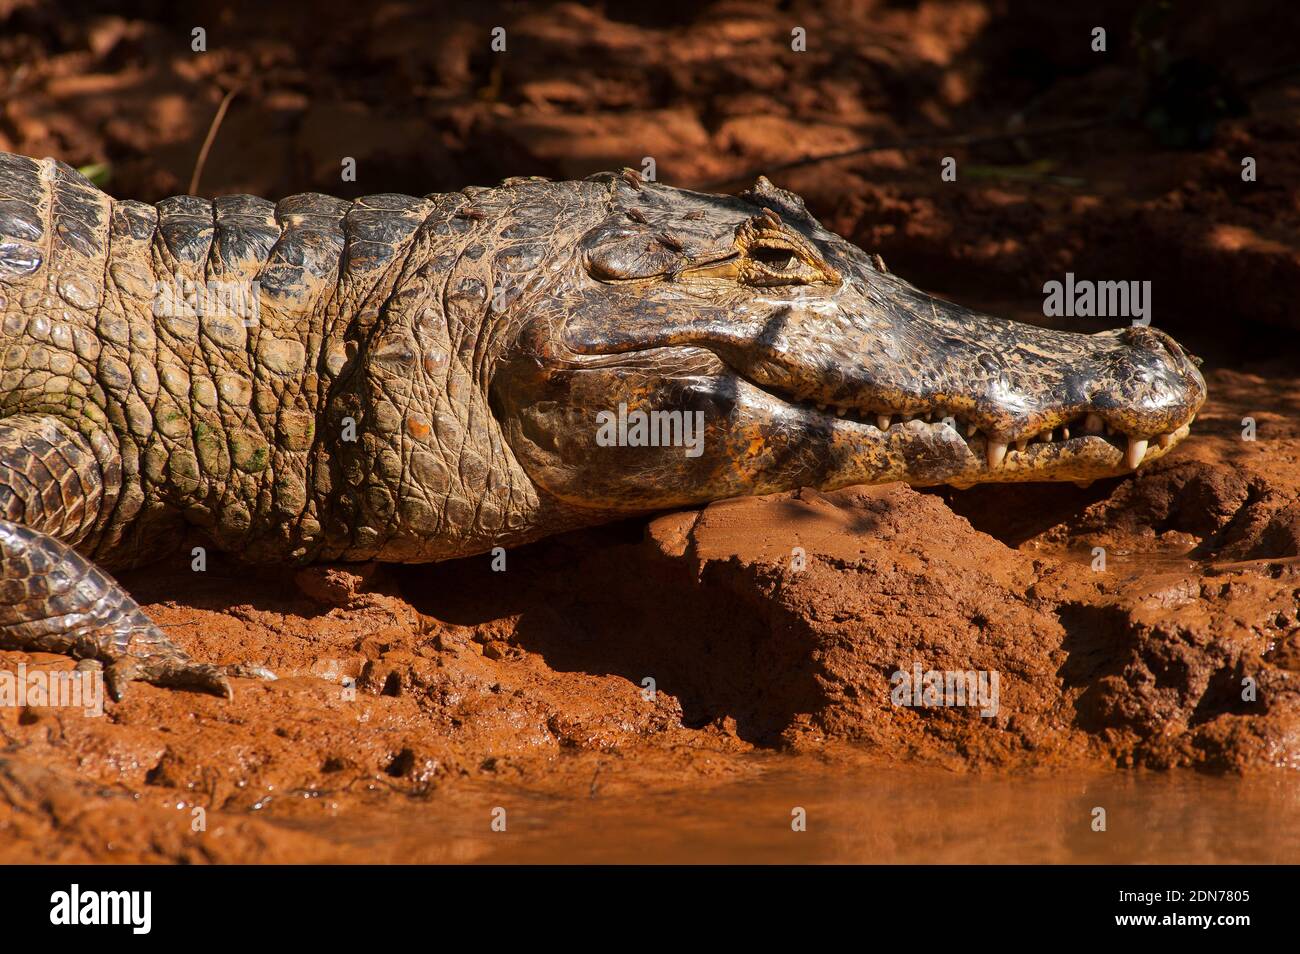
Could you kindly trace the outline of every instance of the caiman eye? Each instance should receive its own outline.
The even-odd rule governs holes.
[[[762,266],[780,273],[795,273],[801,263],[797,255],[787,248],[768,246],[757,246],[750,250],[750,258]]]
[[[778,237],[765,236],[752,243],[744,250],[743,265],[743,279],[751,285],[765,286],[809,284],[827,278],[823,268],[808,261],[793,244]]]

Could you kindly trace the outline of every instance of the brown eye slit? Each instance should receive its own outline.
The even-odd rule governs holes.
[[[756,245],[749,249],[748,256],[756,263],[768,269],[782,273],[790,273],[796,271],[801,264],[800,259],[788,248],[769,245]]]

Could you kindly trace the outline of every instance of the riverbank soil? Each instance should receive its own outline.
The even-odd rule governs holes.
[[[114,196],[153,200],[186,191],[221,101],[233,90],[200,176],[199,193],[430,193],[522,175],[579,176],[654,159],[658,179],[678,186],[735,191],[761,172],[803,196],[820,219],[926,290],[1012,318],[1095,332],[1126,319],[1043,318],[1043,282],[1079,278],[1151,281],[1151,319],[1202,358],[1210,396],[1184,445],[1133,476],[1093,483],[920,491],[899,484],[743,499],[557,537],[509,553],[503,573],[486,556],[434,566],[248,569],[219,553],[195,574],[187,547],[121,579],[182,647],[203,660],[267,665],[278,681],[236,680],[234,701],[138,685],[101,718],[53,707],[0,708],[0,860],[196,862],[562,860],[1295,860],[1295,842],[1275,839],[1268,858],[1234,850],[1263,829],[1298,831],[1292,777],[1300,763],[1300,171],[1300,74],[1276,24],[1296,21],[1290,3],[1250,2],[1180,14],[1156,4],[1095,3],[1087,13],[1027,2],[813,3],[500,4],[320,3],[309,19],[291,5],[199,3],[180,13],[155,3],[107,17],[79,4],[0,0],[0,150],[60,158],[89,172]],[[998,702],[988,710],[894,704],[892,674],[917,669],[997,674]],[[813,155],[965,134],[979,141],[889,148],[790,168]],[[72,666],[61,657],[0,651],[0,668]],[[1110,841],[1089,840],[1097,800],[1113,805]],[[786,838],[801,806],[822,823],[804,843]],[[1107,29],[1107,51],[1091,50],[1096,26]]]

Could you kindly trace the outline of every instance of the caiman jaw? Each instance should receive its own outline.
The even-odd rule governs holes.
[[[1010,442],[985,433],[974,419],[942,407],[920,413],[896,413],[880,409],[799,402],[795,406],[845,440],[862,439],[864,429],[875,439],[888,441],[891,437],[956,448],[955,439],[964,443],[969,465],[945,480],[927,480],[920,474],[912,475],[912,482],[922,484],[943,482],[962,487],[978,482],[1016,480],[1055,479],[1072,476],[1064,472],[1068,463],[1080,483],[1121,470],[1134,470],[1142,464],[1159,458],[1189,435],[1194,414],[1178,426],[1155,435],[1130,435],[1095,411],[1060,417],[1060,422],[1028,436]]]

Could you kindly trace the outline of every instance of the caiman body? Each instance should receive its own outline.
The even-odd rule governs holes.
[[[1052,479],[1085,480],[1122,473],[1166,452],[1184,436],[1206,392],[1194,364],[1166,334],[1137,326],[1088,336],[1051,331],[971,312],[917,290],[814,221],[798,198],[762,180],[740,197],[704,195],[645,182],[629,171],[569,183],[529,179],[421,198],[385,194],[348,202],[310,193],[275,203],[247,196],[171,198],[154,206],[110,198],[64,164],[0,154],[0,580],[0,646],[65,652],[106,662],[115,694],[132,678],[228,690],[223,672],[184,657],[95,563],[124,567],[172,552],[185,525],[201,528],[217,546],[250,561],[432,561],[462,556],[624,516],[744,494],[902,480],[921,485]],[[651,439],[608,441],[597,421],[653,411]],[[703,427],[697,453],[675,440],[685,415]]]

